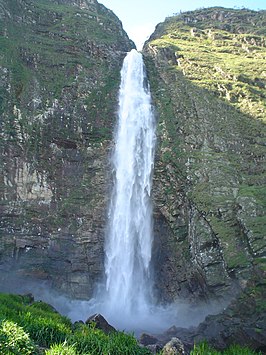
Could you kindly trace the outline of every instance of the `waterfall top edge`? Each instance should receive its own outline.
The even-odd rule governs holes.
[[[136,49],[130,49],[132,50],[126,53],[128,54],[141,54],[141,52]]]

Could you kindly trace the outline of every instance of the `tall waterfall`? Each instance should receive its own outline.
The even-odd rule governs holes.
[[[136,50],[132,50],[125,58],[121,72],[121,80],[119,96],[118,122],[115,134],[115,143],[112,158],[114,184],[109,209],[105,248],[105,283],[98,285],[94,296],[89,302],[85,301],[72,303],[73,310],[67,314],[73,321],[83,319],[85,315],[97,313],[101,313],[111,325],[120,330],[132,331],[139,334],[145,331],[159,332],[176,323],[176,305],[167,307],[156,304],[153,299],[152,290],[151,257],[153,238],[151,192],[156,138],[155,129],[155,119],[153,113],[149,89],[145,74],[145,69],[142,57]],[[184,325],[184,317],[179,325]]]
[[[147,83],[142,55],[133,49],[125,58],[121,72],[121,80],[119,100],[118,122],[115,137],[115,145],[112,158],[114,183],[110,205],[105,248],[105,271],[106,277],[105,284],[99,284],[92,299],[88,301],[67,301],[58,296],[57,303],[46,300],[55,305],[58,310],[70,317],[73,322],[81,319],[86,320],[88,315],[101,313],[111,325],[120,330],[132,331],[136,334],[147,332],[159,333],[164,331],[174,324],[181,327],[186,327],[197,324],[213,309],[214,313],[221,307],[221,303],[199,309],[192,307],[183,300],[167,305],[156,304],[152,296],[152,277],[150,268],[153,237],[151,195],[152,174],[156,136],[155,135],[155,121],[152,111],[150,92]]]
[[[109,313],[121,317],[135,316],[139,313],[146,312],[151,300],[151,277],[150,272],[151,252],[153,239],[151,195],[152,175],[154,160],[155,134],[155,122],[151,104],[151,98],[145,75],[145,70],[142,55],[133,49],[125,58],[121,72],[121,81],[119,99],[118,125],[115,137],[115,145],[112,160],[114,175],[114,184],[109,213],[109,221],[105,249],[106,292],[107,291],[106,301]]]

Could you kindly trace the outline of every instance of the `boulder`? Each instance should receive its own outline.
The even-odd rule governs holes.
[[[160,344],[150,344],[152,345],[148,345],[144,347],[147,348],[152,354],[156,354],[160,353],[163,348],[164,347]]]
[[[97,313],[91,316],[87,319],[85,323],[88,325],[92,323],[94,323],[96,328],[102,330],[103,332],[108,334],[109,333],[114,332],[117,330],[112,326],[110,325],[102,315]]]
[[[180,339],[178,338],[172,338],[170,342],[169,342],[164,346],[162,351],[162,355],[185,355],[184,345]]]
[[[141,335],[139,341],[142,345],[146,346],[149,345],[153,345],[157,343],[158,343],[158,339],[155,337],[151,335],[144,333],[142,334]]]

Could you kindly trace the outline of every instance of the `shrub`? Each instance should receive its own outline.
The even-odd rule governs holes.
[[[35,348],[33,343],[29,336],[29,334],[24,331],[22,327],[18,326],[16,323],[6,320],[2,320],[0,328],[0,354],[29,355],[35,353]]]
[[[68,345],[65,343],[61,344],[57,344],[53,345],[50,349],[45,351],[45,355],[77,355],[77,353],[75,347],[71,345]]]
[[[203,343],[195,344],[193,349],[190,353],[190,355],[221,355],[221,352],[219,352],[209,346],[207,342],[201,342]]]
[[[24,335],[24,343],[17,341],[20,348],[10,348],[11,344],[15,337],[10,336],[8,337],[6,333],[0,332],[0,354],[11,355],[27,355],[36,353],[33,342],[40,347],[51,348],[44,353],[47,355],[100,355],[146,355],[151,354],[147,349],[140,347],[133,335],[129,335],[122,332],[114,332],[107,335],[103,331],[96,329],[94,324],[88,326],[84,324],[77,324],[73,327],[69,319],[62,316],[50,306],[42,302],[33,302],[29,297],[14,295],[8,295],[0,294],[0,319],[8,319],[8,322],[14,326]]]

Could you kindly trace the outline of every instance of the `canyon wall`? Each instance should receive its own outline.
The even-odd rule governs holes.
[[[161,302],[171,302],[178,298],[194,303],[219,300],[222,304],[232,298],[237,300],[227,310],[226,317],[237,319],[249,325],[250,333],[259,337],[265,330],[259,320],[265,313],[265,98],[265,11],[257,11],[210,8],[180,14],[166,19],[145,44],[144,55],[158,123],[153,195],[154,205],[154,239],[153,262],[156,295]],[[61,292],[75,298],[89,299],[96,284],[103,276],[104,251],[103,250],[109,193],[112,183],[109,161],[116,118],[120,71],[125,53],[135,46],[123,30],[121,23],[112,12],[93,0],[62,0],[58,1],[0,0],[1,46],[0,64],[1,166],[0,284],[2,290],[8,289],[12,280],[19,287],[18,280],[44,282]],[[244,302],[248,307],[240,308]]]
[[[87,298],[91,296],[95,283],[103,276],[103,247],[107,202],[109,196],[108,161],[116,115],[117,100],[122,62],[125,55],[134,45],[128,38],[118,18],[109,10],[95,1],[88,0],[37,1],[13,0],[0,2],[1,38],[0,72],[1,78],[0,98],[1,102],[1,199],[0,280],[2,288],[8,287],[14,274],[16,286],[19,279],[43,281],[62,292],[76,298]]]
[[[155,250],[156,257],[157,287],[161,298],[171,302],[177,297],[197,302],[201,300],[218,300],[222,306],[224,301],[234,300],[221,317],[211,319],[203,324],[199,332],[210,340],[223,338],[227,345],[238,337],[245,343],[256,344],[265,343],[265,300],[266,222],[265,215],[266,199],[265,178],[266,156],[265,101],[266,93],[265,60],[266,56],[265,29],[265,11],[238,10],[219,8],[210,8],[180,14],[166,19],[163,23],[159,24],[151,37],[145,44],[144,51],[150,84],[158,118],[158,143],[154,182],[154,200],[156,220],[162,222],[155,224],[156,241]]]

